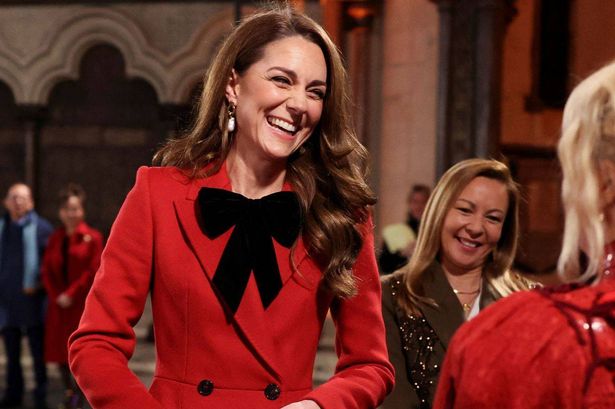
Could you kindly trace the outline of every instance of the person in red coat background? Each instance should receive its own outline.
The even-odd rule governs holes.
[[[84,190],[76,184],[70,184],[59,194],[60,202],[59,217],[63,225],[51,235],[42,266],[42,279],[49,298],[45,329],[45,362],[57,363],[66,389],[66,408],[81,408],[83,401],[82,396],[72,378],[68,366],[67,342],[70,335],[78,326],[85,304],[85,300],[93,281],[94,275],[99,266],[103,243],[103,239],[101,233],[87,225],[84,220],[85,214],[84,207],[86,196]]]
[[[562,195],[565,213],[565,228],[558,269],[564,279],[575,283],[512,295],[488,308],[475,319],[462,326],[451,341],[443,367],[434,405],[438,409],[480,409],[484,408],[515,409],[535,408],[548,409],[600,409],[615,408],[615,63],[611,63],[584,80],[574,89],[566,103],[558,152],[563,174]]]
[[[348,79],[339,52],[325,31],[311,19],[285,6],[258,12],[240,23],[222,44],[206,76],[194,128],[185,136],[169,141],[154,158],[163,167],[141,168],[114,224],[79,327],[69,340],[71,370],[93,408],[206,409],[369,409],[378,407],[395,382],[392,365],[388,361],[369,206],[376,200],[366,181],[366,150],[358,141],[352,126]],[[151,292],[157,363],[152,384],[148,391],[126,364],[136,347],[133,327],[141,317],[148,293]],[[335,322],[338,360],[335,373],[327,382],[313,389],[312,374],[320,334],[328,311]]]

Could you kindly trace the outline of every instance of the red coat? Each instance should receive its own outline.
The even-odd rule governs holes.
[[[196,199],[199,189],[205,186],[231,190],[230,182],[223,167],[219,173],[208,178],[189,181],[174,168],[140,168],[135,186],[128,196],[115,222],[79,328],[70,339],[70,366],[93,408],[115,409],[142,408],[273,409],[298,400],[313,399],[324,409],[376,408],[393,386],[393,370],[387,356],[380,300],[381,291],[374,253],[372,232],[366,229],[364,244],[353,270],[359,287],[358,295],[346,301],[334,301],[331,296],[318,289],[322,273],[306,252],[301,239],[297,241],[294,260],[300,273],[292,273],[289,261],[289,250],[273,242],[284,287],[265,311],[252,275],[236,314],[229,318],[212,287],[211,281],[232,229],[212,241],[202,233],[195,215]],[[151,289],[157,358],[155,375],[149,391],[126,366],[135,346],[134,326],[141,316],[147,295]],[[329,308],[336,324],[336,346],[339,357],[336,373],[329,381],[312,390],[312,372],[320,333]]]
[[[524,409],[529,408],[552,409],[615,409],[615,268],[597,285],[575,288],[563,287],[516,293],[497,302],[461,327],[452,340],[440,376],[434,409]]]
[[[44,256],[42,267],[42,280],[48,295],[48,306],[45,329],[45,358],[47,362],[57,362],[66,364],[68,360],[67,353],[67,344],[69,336],[78,326],[85,304],[85,300],[93,281],[95,273],[99,266],[103,243],[102,235],[82,221],[77,227],[73,235],[69,237],[68,254],[68,265],[67,276],[64,278],[63,267],[64,258],[62,244],[66,234],[64,227],[57,229],[50,237]],[[73,298],[73,304],[67,308],[61,308],[55,301],[58,296],[63,293]]]

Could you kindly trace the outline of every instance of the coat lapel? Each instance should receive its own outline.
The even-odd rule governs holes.
[[[210,283],[212,279],[227,242],[233,229],[231,229],[223,234],[215,240],[210,240],[202,231],[197,217],[199,216],[197,196],[199,191],[202,187],[207,187],[225,189],[230,190],[230,182],[223,168],[216,174],[204,179],[193,180],[188,186],[187,195],[183,198],[179,198],[174,201],[175,210],[177,218],[187,243],[199,261]]]
[[[426,296],[436,301],[439,307],[423,304],[420,308],[430,325],[436,333],[446,349],[454,332],[464,323],[464,317],[463,310],[440,266],[437,262],[434,262],[425,273],[423,282],[425,295]]]
[[[259,356],[261,361],[274,375],[279,382],[283,362],[278,362],[271,327],[267,324],[271,318],[267,316],[267,312],[262,305],[253,274],[252,273],[237,312],[233,315],[227,309],[212,283],[215,272],[233,228],[214,240],[210,240],[202,231],[198,219],[198,192],[203,187],[208,187],[232,190],[230,181],[226,173],[225,164],[218,173],[207,178],[193,181],[189,186],[186,197],[175,200],[174,204],[177,218],[185,238],[186,242],[198,260],[208,281],[207,285],[211,285],[227,313],[228,319],[240,334],[240,338],[244,339]],[[290,251],[274,241],[274,247],[281,277],[283,286],[278,297],[274,300],[272,305],[277,302],[280,297],[293,273],[289,261]],[[295,252],[295,265],[299,265],[305,256],[305,251],[299,238]],[[290,188],[285,185],[285,190]]]

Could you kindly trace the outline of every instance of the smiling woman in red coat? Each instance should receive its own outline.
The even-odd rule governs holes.
[[[195,126],[189,134],[168,142],[154,159],[164,167],[139,169],[136,182],[115,222],[81,322],[70,341],[70,366],[93,408],[206,409],[376,409],[393,386],[393,370],[387,356],[369,206],[376,200],[366,181],[366,150],[358,141],[352,127],[347,78],[341,57],[325,31],[309,18],[286,7],[257,13],[238,25],[222,45],[207,74]],[[134,327],[142,313],[147,295],[151,291],[157,362],[153,383],[148,391],[126,364],[135,349]],[[332,379],[314,389],[311,378],[320,334],[328,311],[336,324],[336,348],[339,359]]]
[[[79,185],[70,184],[60,192],[60,203],[59,216],[63,225],[52,234],[44,257],[42,268],[42,279],[49,297],[49,302],[46,321],[45,344],[45,361],[59,364],[60,371],[66,388],[66,407],[80,407],[81,400],[79,391],[71,377],[68,365],[67,341],[70,335],[78,326],[84,307],[86,297],[90,289],[95,273],[99,266],[103,244],[102,235],[96,230],[88,226],[84,220],[84,213],[85,192]]]

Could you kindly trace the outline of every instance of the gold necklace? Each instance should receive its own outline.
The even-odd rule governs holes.
[[[477,295],[480,291],[481,287],[479,284],[479,286],[476,290],[468,291],[463,291],[453,288],[453,292],[457,295]],[[473,305],[477,297],[473,297],[472,301],[469,303],[463,303],[462,301],[462,307],[464,311],[465,314],[467,315],[472,308]]]
[[[453,292],[458,295],[469,295],[478,294],[476,293],[480,292],[480,285],[476,290],[470,291],[463,291],[453,288]]]
[[[473,303],[472,301],[472,304],[466,303],[462,303],[462,307],[465,313],[467,313],[471,310]]]

